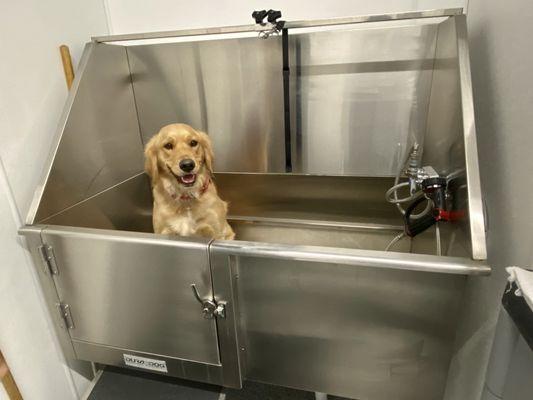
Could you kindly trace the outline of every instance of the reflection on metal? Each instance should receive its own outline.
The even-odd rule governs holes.
[[[160,240],[153,238],[129,237],[119,234],[46,228],[41,235],[44,240],[54,247],[55,254],[64,267],[55,282],[60,298],[65,299],[76,314],[76,327],[70,331],[72,339],[158,354],[166,354],[173,357],[213,364],[219,364],[216,324],[204,319],[195,300],[191,295],[188,282],[195,281],[208,296],[212,296],[210,271],[206,256],[207,244],[196,241],[189,242]],[[168,320],[170,304],[172,319]]]
[[[285,28],[295,29],[336,25],[345,25],[372,22],[441,17],[448,16],[460,15],[464,12],[462,8],[452,8],[448,9],[419,11],[390,14],[379,14],[363,16],[299,21],[286,21]],[[193,29],[177,31],[168,31],[117,35],[93,37],[92,40],[96,42],[110,42],[153,39],[180,37],[183,36],[199,36],[219,34],[254,32],[259,32],[265,28],[257,25],[241,25],[239,26],[231,26]]]
[[[336,262],[312,262],[283,253],[277,258],[259,257],[252,251],[245,254],[223,258],[219,256],[216,260],[226,260],[226,265],[214,262],[213,269],[233,267],[238,277],[235,284],[240,307],[240,333],[247,379],[355,398],[386,400],[394,399],[425,400],[442,399],[465,279],[459,275],[384,269],[362,266],[341,265]],[[211,246],[213,254],[235,254],[224,245],[215,243]]]
[[[470,232],[472,244],[472,253],[474,259],[487,259],[485,228],[479,169],[479,165],[477,153],[477,147],[471,75],[466,22],[466,16],[459,16],[454,19],[456,32],[457,48],[459,63],[459,69],[461,101],[463,120],[463,133],[467,176],[468,204],[470,216]]]
[[[393,269],[439,273],[473,275],[486,275],[490,273],[490,268],[484,263],[476,261],[468,261],[462,258],[449,257],[445,258],[433,255],[407,254],[398,255],[390,252],[328,247],[287,245],[240,241],[219,243],[217,248],[229,255],[237,255],[263,257],[270,260],[281,259],[307,261],[317,263],[334,263],[338,265],[345,265],[383,269]]]
[[[436,11],[286,23],[289,30],[292,173],[285,173],[282,38],[237,38],[132,46],[108,45],[98,42],[237,32],[256,32],[257,27],[235,27],[98,38],[86,47],[44,175],[22,233],[26,236],[49,309],[54,311],[58,337],[67,357],[125,367],[123,354],[165,361],[169,375],[239,388],[245,378],[367,400],[441,400],[466,281],[491,272],[486,261],[465,25],[460,9]],[[142,145],[163,125],[177,120],[208,131],[216,148],[215,181],[221,197],[230,202],[230,220],[238,240],[222,241],[154,235],[151,228],[152,197],[148,179],[142,172]],[[454,202],[469,214],[460,223],[442,223],[384,250],[403,230],[402,216],[384,197],[414,141],[423,148],[421,165],[431,165],[439,176],[455,175]],[[66,323],[54,307],[60,303],[68,305],[74,319]],[[445,18],[387,24],[383,21],[437,16]],[[336,25],[332,31],[293,29]],[[377,20],[379,24],[350,26]]]
[[[140,352],[129,349],[118,348],[111,346],[105,346],[76,340],[72,340],[78,358],[103,364],[124,367],[125,367],[123,353],[149,358],[154,358],[165,361],[169,375],[195,381],[199,381],[219,385],[224,385],[230,387],[240,387],[240,384],[235,386],[223,380],[222,368],[217,365],[203,364],[192,361],[169,357],[168,355],[155,354]]]
[[[143,170],[142,144],[140,142],[132,88],[130,81],[125,48],[101,44],[91,44],[86,47],[82,64],[70,93],[65,113],[62,117],[58,134],[49,160],[50,164],[39,187],[28,219],[29,223],[48,217],[138,173]]]
[[[423,142],[431,84],[437,25],[408,25],[400,27],[386,27],[364,30],[343,30],[316,32],[291,35],[291,68],[294,72],[292,96],[296,111],[293,119],[295,172],[318,174],[330,174],[372,176],[395,176],[407,147],[413,141]]]
[[[209,133],[216,151],[216,167],[218,171],[265,172],[285,172],[283,125],[283,92],[281,76],[281,39],[259,40],[254,38],[136,46],[127,48],[130,63],[141,132],[144,144],[165,125],[177,121],[183,122]]]

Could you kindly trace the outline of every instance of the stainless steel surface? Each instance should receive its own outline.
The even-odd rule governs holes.
[[[466,171],[465,149],[463,137],[462,122],[463,116],[461,106],[459,71],[459,63],[455,23],[455,19],[451,18],[439,24],[438,31],[431,95],[430,99],[423,157],[423,163],[433,165],[441,175],[457,175],[459,171]],[[463,209],[468,210],[468,192],[462,188],[454,193],[456,203]],[[458,224],[469,237],[471,219],[466,218]]]
[[[342,259],[344,250],[370,250],[369,257],[374,258],[374,251],[383,251],[394,237],[404,228],[393,206],[385,202],[383,192],[391,182],[390,178],[326,177],[286,175],[217,174],[216,181],[222,197],[230,202],[230,222],[236,232],[238,241],[258,243],[260,248],[263,244],[278,245],[331,247],[326,252]],[[151,232],[151,200],[148,183],[145,177],[140,175],[75,207],[44,221],[49,224],[60,224],[75,227],[86,227]],[[442,259],[430,268],[468,273],[487,273],[486,263],[469,261],[469,241],[460,228],[445,223],[442,227],[442,247],[447,249],[447,255],[454,255],[454,259]],[[431,229],[410,241],[403,241],[395,246],[395,251],[377,263],[382,266],[390,264],[389,258],[399,258],[398,263],[413,268],[422,260],[406,260],[410,255],[399,256],[399,252],[426,255],[435,255],[435,234]],[[437,260],[427,259],[431,266]],[[309,248],[305,250],[294,248],[298,251],[314,251]],[[106,218],[97,218],[101,213]],[[358,258],[363,253],[355,253]]]
[[[39,221],[44,224],[70,226],[116,230],[121,230],[143,232],[153,232],[152,225],[152,196],[148,177],[143,172],[120,184],[110,188],[75,205],[61,212]]]
[[[384,193],[392,183],[392,179],[386,178],[308,176],[284,174],[233,174],[217,173],[214,179],[221,197],[229,203],[229,213],[234,220],[244,217],[275,219],[280,224],[285,219],[292,223],[298,220],[304,220],[306,225],[330,223],[338,227],[355,227],[359,225],[377,228],[394,226],[401,229],[402,221],[394,207],[384,201]],[[143,173],[84,201],[62,212],[41,221],[47,224],[117,230],[151,232],[152,200],[149,180]]]
[[[290,245],[300,245],[350,249],[357,249],[386,251],[393,238],[403,231],[403,227],[367,224],[341,224],[314,220],[309,222],[303,219],[287,219],[243,217],[236,219],[230,218],[229,222],[236,233],[237,240],[251,242]],[[414,238],[404,241],[394,247],[394,252],[435,255],[435,233],[430,229]],[[443,240],[448,247],[452,246],[456,256],[468,257],[467,242],[460,232],[453,228],[447,230],[447,234]],[[457,236],[452,243],[450,239],[453,232]]]
[[[235,280],[238,278],[229,264],[225,262],[226,256],[218,254],[209,250],[209,255],[214,292],[214,301],[225,305],[226,318],[217,318],[217,327],[219,336],[220,350],[220,355],[223,367],[222,371],[224,386],[235,387],[240,388],[245,377],[245,370],[242,362],[238,324],[238,320],[240,316],[240,309],[239,302],[235,288]]]
[[[46,170],[43,179],[44,188],[38,188],[36,198],[40,198],[39,207],[35,216],[30,215],[29,223],[43,219],[122,181],[143,170],[142,144],[140,138],[127,58],[125,48],[101,44],[91,44],[86,47],[84,59],[60,124],[51,157],[53,161],[50,170]],[[42,191],[42,197],[38,194]]]
[[[431,84],[437,24],[418,24],[414,22],[405,25],[367,29],[338,30],[296,34],[290,35],[291,87],[292,114],[293,154],[295,161],[295,172],[315,174],[375,176],[394,176],[400,168],[408,145],[416,140],[423,142]]]
[[[125,364],[123,354],[127,354],[155,359],[165,361],[168,371],[168,375],[190,380],[205,382],[219,385],[223,385],[222,367],[215,365],[199,363],[173,358],[163,354],[157,354],[135,351],[131,349],[124,349],[73,340],[73,344],[78,358],[105,364],[128,368]]]
[[[468,139],[467,152],[462,142],[461,113],[458,105],[461,101],[459,74],[466,49],[458,52],[457,21],[463,16],[453,16],[423,24],[413,21],[387,27],[380,23],[373,28],[300,33],[291,36],[293,101],[297,111],[293,126],[293,154],[296,172],[333,175],[365,175],[369,179],[396,174],[411,141],[424,142],[424,157],[441,175],[465,168],[465,156],[475,163],[475,143]],[[143,142],[147,140],[164,124],[179,120],[208,131],[215,143],[218,170],[229,172],[284,172],[283,120],[279,39],[259,41],[255,37],[187,43],[172,43],[122,47],[93,44],[95,50],[113,48],[113,58],[119,53],[131,73],[130,103],[136,101],[130,111],[137,114]],[[83,224],[100,224],[119,212],[95,210],[92,196],[101,201],[119,193],[97,184],[108,168],[116,170],[114,164],[104,165],[91,176],[80,177],[80,168],[66,168],[59,153],[53,168],[81,187],[86,178],[93,179],[79,201],[72,201],[73,189],[62,197],[58,191],[69,189],[49,181],[46,191],[53,194],[40,202],[40,209],[55,208],[56,212],[46,212],[46,222],[70,221],[67,211],[85,214],[72,206],[80,204],[93,208]],[[470,230],[475,259],[484,260],[483,218],[479,217],[478,201],[469,205],[474,228],[465,219],[464,230]],[[352,222],[391,223],[393,210],[376,203],[377,195],[363,206],[374,208],[369,214],[364,208]],[[278,217],[282,214],[303,213],[317,205],[303,199],[294,204],[298,209],[289,210],[278,203],[260,204],[261,216]],[[125,177],[130,189],[142,197],[135,212],[149,213],[149,193],[140,186],[135,178]],[[325,213],[342,221],[344,217],[353,218],[353,212],[344,212],[357,206],[338,202]],[[479,180],[469,174],[472,167],[466,167],[468,197],[479,195]],[[139,219],[125,229],[149,231],[149,218]],[[328,200],[327,188],[309,188],[313,179],[307,178],[309,192],[321,192],[321,201]],[[66,126],[81,123],[72,109]],[[229,182],[229,196],[242,190]],[[91,160],[87,168],[91,170],[100,166],[99,160]],[[262,96],[249,96],[249,87]],[[289,182],[277,177],[279,183],[298,182],[299,177]],[[240,176],[236,181],[239,186],[247,178]],[[108,228],[116,227],[114,221],[108,221]],[[76,155],[69,147],[64,153]],[[108,148],[99,142],[96,149]],[[95,196],[103,190],[106,196]],[[466,108],[470,119],[473,111]],[[447,88],[447,96],[439,96]],[[120,168],[127,168],[119,159]],[[325,181],[317,177],[315,183]]]
[[[216,174],[216,182],[221,197],[229,202],[229,215],[234,216],[246,216],[289,219],[317,220],[344,223],[360,223],[371,224],[402,225],[401,217],[396,211],[394,207],[386,202],[384,195],[386,191],[392,184],[392,179],[375,177],[314,176],[283,174]]]
[[[57,330],[69,357],[122,366],[124,353],[166,360],[170,374],[239,388],[245,378],[369,400],[441,400],[456,331],[466,275],[486,275],[491,271],[483,258],[484,240],[479,234],[477,160],[469,78],[463,17],[458,9],[293,23],[296,28],[453,15],[444,19],[370,25],[328,32],[299,32],[291,35],[292,110],[298,110],[292,122],[296,174],[285,174],[280,38],[243,38],[121,47],[95,43],[89,45],[63,118],[62,127],[28,221],[47,225],[25,228],[34,258],[42,264],[37,246],[51,246],[59,275],[39,266],[40,282],[45,288],[49,310],[59,303],[70,306],[73,328]],[[142,172],[142,145],[165,124],[178,120],[209,132],[216,151],[216,183],[222,198],[230,202],[230,219],[239,240],[213,241],[151,234],[152,197],[148,180]],[[431,228],[413,240],[400,241],[390,253],[383,250],[402,230],[402,217],[384,196],[414,139],[424,144],[423,163],[446,175],[466,167],[467,185],[460,201],[472,200],[469,217],[476,224],[439,224],[441,247],[445,256],[436,256],[436,231]],[[114,41],[231,32],[232,27],[97,39]],[[55,308],[55,319],[59,325],[62,319]]]
[[[356,24],[360,23],[410,19],[429,18],[458,15],[463,13],[463,8],[447,8],[449,9],[428,10],[387,14],[378,14],[362,16],[323,19],[299,21],[287,21],[285,27],[288,28],[303,28],[335,25]],[[169,38],[187,36],[198,36],[218,34],[254,32],[258,32],[266,28],[256,25],[240,25],[238,26],[230,26],[192,29],[172,31],[168,31],[101,36],[93,37],[92,40],[96,42],[110,42],[153,39]]]
[[[461,124],[462,119],[459,74],[459,64],[457,50],[457,43],[454,18],[449,18],[438,25],[430,97],[429,101],[427,125],[422,148],[422,165],[431,165],[442,175],[446,175],[458,169],[465,167],[463,136]]]
[[[178,121],[208,132],[216,150],[215,170],[219,171],[262,172],[281,172],[285,170],[283,126],[283,97],[281,75],[281,43],[279,39],[261,40],[254,38],[235,39],[188,43],[161,44],[131,47],[127,48],[130,63],[141,132],[145,144],[164,125]]]
[[[461,301],[465,277],[458,276],[374,268],[371,263],[361,263],[357,267],[323,259],[319,262],[308,262],[305,258],[277,249],[277,259],[256,249],[249,254],[216,242],[210,248],[215,257],[214,269],[233,264],[239,277],[234,281],[240,307],[241,351],[243,355],[247,379],[356,398],[383,400],[425,400],[442,398]]]
[[[190,283],[195,282],[206,296],[212,296],[212,284],[207,252],[207,241],[179,240],[149,235],[117,233],[79,229],[45,228],[42,233],[42,240],[53,247],[61,273],[54,278],[58,294],[62,302],[68,303],[74,316],[75,327],[69,331],[72,339],[116,347],[216,365],[220,363],[215,322],[204,318],[190,290]]]
[[[485,227],[481,190],[475,123],[471,71],[466,22],[466,17],[463,15],[454,18],[457,37],[457,48],[459,63],[459,70],[464,140],[468,197],[468,205],[470,224],[470,233],[472,245],[472,255],[474,259],[483,260],[487,258]]]
[[[420,271],[436,273],[472,275],[489,275],[490,267],[485,263],[457,257],[440,257],[431,255],[400,253],[372,250],[351,249],[330,247],[295,245],[287,245],[240,241],[219,241],[215,242],[218,251],[222,251],[228,254],[234,254],[242,256],[264,257],[272,260],[281,259],[299,260],[320,263],[331,263],[355,266],[362,266],[380,269],[394,269],[410,271]]]

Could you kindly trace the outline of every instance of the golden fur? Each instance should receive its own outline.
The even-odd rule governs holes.
[[[198,236],[219,239],[233,239],[235,235],[226,219],[227,211],[227,203],[220,199],[212,179],[213,167],[213,152],[211,142],[207,134],[197,131],[188,125],[175,123],[165,126],[148,142],[145,148],[145,169],[151,180],[154,203],[153,208],[153,225],[155,233],[185,236]],[[195,167],[188,173],[182,170],[180,164],[184,160],[194,160]],[[193,179],[193,174],[195,181],[191,183],[183,181]]]

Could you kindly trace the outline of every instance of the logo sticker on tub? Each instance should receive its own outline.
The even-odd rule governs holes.
[[[125,365],[138,368],[167,373],[168,372],[166,362],[162,360],[153,359],[127,354],[123,354]]]

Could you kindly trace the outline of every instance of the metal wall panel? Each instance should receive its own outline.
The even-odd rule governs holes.
[[[220,364],[216,324],[213,319],[204,319],[201,306],[193,295],[190,285],[195,283],[202,296],[212,297],[212,284],[207,252],[207,241],[183,239],[179,241],[138,234],[115,234],[99,230],[46,229],[42,233],[43,241],[53,248],[59,272],[55,279],[59,298],[70,306],[75,327],[70,330],[71,339],[134,351],[156,354],[203,363]]]
[[[441,400],[444,390],[465,279],[460,276],[347,266],[335,264],[251,257],[233,257],[241,316],[240,324],[247,379],[356,398],[378,400]]]
[[[131,67],[141,131],[145,143],[164,125],[175,122],[187,123],[197,129],[206,131],[213,140],[216,158],[215,167],[217,171],[246,172],[284,172],[283,98],[280,39],[262,40],[255,38],[240,38],[238,39],[202,41],[195,42],[132,46],[127,48]]]
[[[426,130],[423,140],[424,145],[423,152],[423,165],[431,165],[440,173],[445,175],[454,171],[465,167],[465,161],[462,122],[461,100],[459,76],[459,64],[457,52],[457,42],[454,19],[450,18],[438,25],[438,32],[433,75]]]
[[[229,220],[235,231],[239,240],[274,243],[315,245],[345,248],[384,250],[393,237],[403,230],[403,223],[395,207],[384,200],[383,194],[392,184],[392,178],[341,177],[283,174],[246,174],[218,173],[215,179],[220,196],[229,203]],[[140,174],[50,218],[43,220],[42,224],[152,233],[152,199],[148,177],[144,174]],[[470,258],[470,243],[468,235],[456,225],[441,224],[440,231],[442,247],[446,256]],[[393,251],[408,251],[419,254],[435,254],[435,229],[431,229],[411,240],[406,238],[393,247]]]
[[[42,224],[114,230],[120,230],[153,233],[152,220],[153,201],[149,179],[143,172],[118,185],[106,190],[99,194],[42,221]]]
[[[285,218],[295,220],[315,220],[345,222],[357,222],[371,224],[386,224],[403,225],[395,207],[385,201],[383,194],[393,183],[391,178],[306,176],[286,174],[247,174],[217,173],[214,178],[220,197],[229,203],[229,215],[234,216],[250,216],[256,218]],[[54,225],[147,232],[152,232],[152,198],[148,176],[140,174],[81,203],[42,221],[46,224]]]
[[[270,174],[266,175],[246,174],[216,174],[216,183],[221,197],[229,203],[229,214],[235,216],[244,216],[323,220],[330,221],[380,223],[391,223],[399,225],[402,221],[394,206],[386,202],[384,194],[389,187],[393,185],[392,179],[388,178],[312,176],[285,174]]]
[[[91,44],[86,47],[83,62],[65,108],[63,119],[60,125],[56,147],[52,149],[49,174],[43,178],[43,187],[38,188],[33,208],[39,200],[39,207],[35,220],[39,221],[124,180],[143,170],[143,157],[131,82],[126,53],[124,47],[101,44]],[[39,195],[40,190],[44,190],[40,199]]]
[[[296,34],[290,36],[291,55],[292,103],[294,111],[292,115],[293,148],[296,172],[323,174],[339,174],[373,176],[394,175],[401,166],[400,162],[407,146],[416,139],[420,141],[424,134],[431,83],[437,25],[407,23],[408,26],[374,29],[370,26],[341,30]]]

